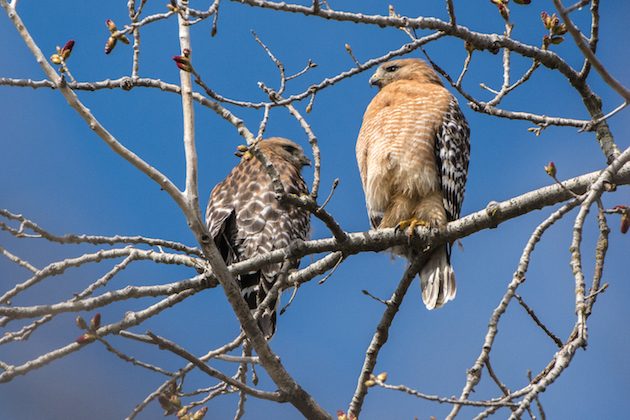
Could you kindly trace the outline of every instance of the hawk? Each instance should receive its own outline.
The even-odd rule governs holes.
[[[247,153],[225,179],[213,188],[206,212],[206,221],[209,231],[226,263],[230,264],[268,253],[273,250],[286,247],[295,239],[307,240],[310,233],[310,222],[308,212],[302,208],[287,204],[278,200],[274,191],[271,178],[259,160]],[[258,148],[273,165],[278,173],[286,193],[301,195],[309,193],[301,174],[302,167],[310,164],[301,147],[288,139],[276,137],[259,142]],[[297,268],[300,260],[290,260],[285,267],[282,262],[267,265],[256,271],[239,275],[237,279],[244,298],[253,312],[265,298],[268,292],[275,282],[289,270]],[[275,333],[277,298],[264,311],[257,322],[267,340]]]
[[[378,86],[379,91],[366,109],[356,145],[356,154],[366,201],[368,214],[372,228],[409,228],[410,236],[417,226],[439,227],[459,218],[464,194],[470,153],[469,128],[456,100],[442,84],[436,72],[420,59],[402,59],[383,63],[370,79],[370,84]],[[420,271],[423,302],[429,310],[437,308],[456,297],[455,275],[450,263],[450,243],[432,253]],[[419,252],[402,248],[395,248],[393,252],[413,259]]]

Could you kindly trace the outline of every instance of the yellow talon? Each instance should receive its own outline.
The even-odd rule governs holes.
[[[403,220],[396,225],[395,230],[397,231],[407,229],[407,234],[410,238],[414,234],[416,227],[429,227],[431,224],[424,220],[415,218],[411,218],[409,219]]]

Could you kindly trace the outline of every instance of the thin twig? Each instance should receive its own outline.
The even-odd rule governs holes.
[[[132,420],[153,400],[157,397],[177,380],[181,378],[195,367],[194,363],[189,363],[178,371],[177,376],[165,382],[136,406],[126,419],[127,420]],[[241,334],[230,342],[219,348],[211,351],[198,359],[203,362],[232,350],[240,345],[243,341],[245,337],[244,334]],[[119,332],[119,335],[128,338],[137,339],[137,335],[124,330]]]
[[[478,407],[516,407],[517,404],[505,401],[475,401],[441,397],[434,395],[425,394],[410,388],[404,385],[390,385],[381,381],[375,380],[375,384],[385,389],[400,391],[419,398],[440,403],[453,404]]]
[[[497,385],[502,392],[503,392],[504,396],[509,396],[510,394],[510,390],[501,382],[491,366],[490,358],[488,357],[485,363],[485,366],[488,371],[489,375],[492,379]]]
[[[167,371],[159,367],[140,361],[133,357],[127,355],[118,350],[111,345],[108,341],[101,337],[95,338],[104,345],[108,351],[112,353],[122,360],[130,363],[137,366],[171,377],[176,375],[172,372]]]
[[[4,256],[11,261],[24,268],[34,273],[38,272],[39,270],[27,261],[20,258],[15,255],[4,248],[4,247],[0,246],[0,253]]]
[[[608,71],[595,55],[593,50],[585,42],[582,34],[576,26],[574,25],[562,3],[561,0],[553,0],[555,6],[563,20],[569,32],[572,36],[577,46],[606,83],[623,98],[625,102],[630,102],[630,90],[626,88],[616,79]]]
[[[467,55],[463,65],[462,70],[455,84],[457,86],[461,86],[463,79],[468,70],[470,62],[472,58],[472,56],[473,50],[467,50]]]
[[[101,327],[94,334],[100,337],[111,334],[115,334],[124,329],[137,325],[154,316],[166,309],[195,294],[196,292],[192,290],[187,290],[164,299],[155,304],[136,312],[127,312],[122,320],[116,323]],[[7,382],[20,375],[24,375],[33,370],[37,369],[58,359],[66,356],[82,348],[83,345],[73,341],[72,343],[37,357],[18,366],[14,366],[10,369],[0,374],[0,383]]]
[[[525,310],[532,319],[545,333],[549,338],[551,338],[558,347],[558,348],[562,348],[563,344],[562,340],[561,340],[546,327],[540,320],[535,313],[524,301],[521,296],[515,293],[514,297]]]
[[[368,290],[364,289],[360,291],[367,296],[378,302],[387,306],[389,304],[388,301],[386,301],[371,294]]]
[[[19,238],[42,238],[52,242],[56,242],[62,244],[74,244],[89,243],[94,245],[139,244],[145,244],[150,246],[163,247],[193,255],[201,256],[202,254],[200,249],[188,246],[174,241],[138,236],[123,236],[119,235],[111,236],[85,235],[68,234],[61,236],[53,234],[42,228],[36,223],[20,214],[15,214],[6,209],[0,209],[0,216],[20,223],[22,227],[33,231],[36,235],[26,235],[23,230],[10,229],[8,225],[0,222],[0,228],[9,232]]]
[[[332,276],[343,261],[344,259],[343,253],[339,252],[335,252],[337,253],[330,254],[333,258],[337,260],[333,267],[330,270],[323,278],[318,281],[318,285],[322,285],[323,284]]]
[[[251,387],[230,377],[211,367],[184,349],[173,342],[158,336],[149,331],[147,333],[160,348],[167,350],[183,358],[194,365],[205,373],[255,397],[267,400],[279,402],[287,402],[287,397],[282,391],[272,392],[262,391]]]

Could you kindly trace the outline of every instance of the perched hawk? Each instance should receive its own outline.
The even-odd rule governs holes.
[[[378,86],[380,90],[366,109],[356,146],[356,151],[370,222],[373,228],[409,228],[410,235],[416,226],[439,227],[459,217],[464,195],[470,153],[469,128],[455,98],[445,89],[436,73],[424,61],[417,59],[403,59],[383,63],[370,79],[370,84]],[[454,273],[450,263],[450,244],[434,251],[420,272],[423,302],[428,309],[438,308],[456,296],[456,285]],[[394,249],[395,253],[402,254],[411,259],[417,254],[417,250]]]
[[[206,212],[206,221],[210,233],[227,265],[288,246],[295,239],[307,239],[310,232],[309,213],[303,209],[282,203],[277,199],[272,186],[271,178],[259,160],[246,155],[225,179],[212,190],[210,200]],[[300,173],[303,166],[311,164],[301,147],[289,140],[277,137],[262,141],[258,145],[260,150],[276,169],[286,192],[299,195],[308,193],[306,185]],[[282,270],[283,263],[270,264],[257,271],[239,275],[238,280],[244,298],[253,312],[263,300],[271,287],[287,270],[294,269],[299,265],[299,260],[292,260]],[[277,299],[264,312],[257,323],[268,340],[275,333]]]

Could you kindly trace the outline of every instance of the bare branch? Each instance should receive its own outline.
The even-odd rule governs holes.
[[[6,258],[20,266],[34,273],[38,272],[39,270],[27,261],[20,258],[8,251],[3,247],[0,246],[0,253],[6,257]]]
[[[510,284],[498,307],[494,310],[492,315],[488,324],[488,329],[481,352],[474,364],[467,372],[467,380],[459,399],[467,399],[470,394],[481,378],[482,369],[488,359],[495,338],[498,330],[498,323],[501,317],[505,312],[510,301],[516,292],[516,290],[525,279],[525,274],[529,266],[530,257],[536,245],[540,240],[545,231],[572,209],[580,203],[576,199],[566,204],[556,211],[537,227],[530,237],[524,249],[517,269]],[[460,405],[455,405],[447,417],[447,419],[452,419],[459,413]]]
[[[134,358],[123,353],[115,348],[106,340],[101,337],[97,337],[97,340],[105,346],[107,350],[122,360],[130,363],[136,366],[142,367],[149,370],[168,376],[174,376],[175,374],[171,372],[165,370],[157,366],[152,365],[138,360]]]
[[[475,401],[441,397],[434,395],[425,394],[410,388],[404,385],[390,385],[380,381],[376,380],[375,384],[385,389],[400,391],[419,398],[440,403],[464,405],[464,406],[487,407],[517,407],[517,404],[508,402],[496,401]]]
[[[485,366],[488,371],[488,373],[492,379],[497,385],[502,392],[503,392],[504,396],[508,396],[510,395],[510,391],[509,390],[499,379],[491,365],[490,358],[488,357],[485,363]]]
[[[461,87],[462,82],[465,75],[468,70],[472,56],[473,50],[469,50],[468,49],[466,58],[463,65],[462,70],[456,82],[455,81],[455,86]]]
[[[566,181],[561,186],[553,185],[529,192],[501,203],[494,203],[486,209],[477,212],[449,224],[444,231],[439,233],[428,231],[424,235],[412,238],[412,245],[423,249],[430,243],[434,246],[466,236],[481,230],[496,226],[502,222],[540,208],[558,203],[570,198],[569,190],[581,195],[599,176],[599,171]],[[230,268],[231,273],[237,274],[253,270],[267,264],[316,253],[335,251],[341,248],[346,255],[364,251],[381,251],[397,245],[405,245],[409,240],[405,234],[390,228],[376,231],[353,233],[347,235],[347,239],[343,241],[333,238],[295,242],[287,248],[274,251],[248,260],[233,264]],[[138,259],[150,259],[157,262],[169,264],[182,264],[193,267],[197,266],[195,260],[186,256],[125,248],[123,249],[106,250],[93,254],[87,254],[77,259],[65,260],[62,266],[53,264],[40,271],[50,275],[58,273],[60,269],[89,261],[94,261],[105,258],[126,257],[135,252]],[[190,280],[162,286],[149,286],[141,294],[142,288],[127,289],[130,294],[136,293],[143,296],[155,296],[166,293],[194,288],[204,287],[206,280],[200,276]],[[335,265],[340,256],[332,254],[316,266],[307,269],[309,279]],[[630,183],[630,166],[626,165],[609,181],[620,185]],[[0,308],[2,312],[14,316],[21,312],[11,308]],[[26,287],[17,287],[2,298],[8,299]],[[43,314],[45,309],[32,309],[31,315],[36,316]],[[29,285],[44,277],[40,274],[30,279]],[[79,303],[65,304],[67,308],[78,307]]]
[[[198,167],[195,143],[194,118],[194,113],[192,93],[192,82],[190,72],[180,69],[179,73],[180,77],[181,93],[183,116],[183,128],[184,134],[183,138],[186,161],[186,186],[183,193],[189,209],[199,212],[198,186],[198,176],[197,171]],[[188,24],[188,0],[181,0],[180,5],[182,12],[178,14],[178,23],[180,47],[182,54],[185,56],[191,55],[190,28]]]
[[[558,347],[558,348],[562,348],[563,342],[554,334],[543,324],[535,313],[524,301],[518,294],[515,294],[514,297],[530,316],[535,323],[544,331],[547,336],[551,338]]]
[[[184,349],[173,342],[158,336],[149,331],[147,334],[161,348],[169,351],[185,359],[189,362],[193,364],[203,372],[244,392],[257,398],[279,402],[287,402],[287,396],[281,392],[267,392],[252,388],[247,385],[232,378],[211,367]]]
[[[432,17],[423,17],[411,18],[397,15],[387,16],[373,15],[321,9],[316,11],[312,8],[295,4],[273,2],[266,0],[237,0],[251,6],[265,8],[292,13],[296,13],[339,21],[345,21],[372,25],[380,27],[394,27],[402,29],[427,29],[439,31],[440,36],[445,35],[456,37],[468,42],[473,48],[480,50],[486,50],[496,54],[502,47],[526,57],[532,58],[550,69],[559,71],[579,93],[592,119],[597,119],[601,117],[601,102],[586,83],[580,78],[580,74],[575,70],[564,60],[554,52],[518,42],[508,37],[494,34],[485,34],[472,31],[466,27],[449,23]],[[596,126],[597,139],[609,163],[613,161],[620,152],[606,123],[602,122]]]
[[[135,259],[145,259],[168,264],[180,264],[195,267],[196,265],[193,259],[183,255],[177,254],[157,253],[151,250],[147,251],[129,248],[119,249],[103,250],[90,254],[85,254],[79,257],[64,260],[60,262],[51,264],[38,271],[34,276],[22,283],[17,285],[12,289],[4,293],[0,298],[0,303],[6,303],[19,293],[34,285],[45,278],[63,273],[67,268],[80,266],[87,263],[99,261],[106,259],[125,257],[134,254]]]
[[[515,420],[527,412],[533,420],[536,409],[545,418],[539,395],[570,366],[576,352],[587,345],[587,321],[599,294],[608,286],[601,284],[608,244],[609,228],[606,219],[602,198],[617,186],[630,184],[630,148],[620,153],[606,120],[627,107],[629,91],[614,79],[595,55],[599,38],[599,0],[590,0],[590,38],[583,35],[570,19],[570,13],[587,5],[589,0],[581,0],[564,10],[561,0],[553,0],[585,59],[579,72],[557,53],[512,39],[512,27],[504,12],[505,34],[475,32],[457,24],[453,0],[443,2],[449,19],[402,16],[389,7],[389,15],[383,16],[333,10],[326,0],[314,0],[304,5],[262,0],[233,0],[251,6],[339,21],[400,29],[413,38],[410,43],[362,63],[346,46],[355,66],[291,94],[287,83],[315,66],[310,59],[304,68],[287,77],[283,62],[254,33],[255,37],[279,71],[279,83],[274,89],[259,83],[269,100],[258,102],[229,99],[204,82],[195,69],[180,72],[180,85],[139,77],[141,44],[140,32],[144,26],[177,15],[181,55],[191,58],[190,27],[212,17],[211,36],[216,34],[219,0],[213,0],[201,9],[189,8],[189,0],[172,0],[168,12],[142,17],[146,0],[126,0],[129,23],[112,36],[134,36],[130,77],[94,82],[75,82],[62,56],[58,69],[49,65],[15,10],[18,0],[0,0],[1,5],[46,75],[46,80],[0,78],[0,85],[56,89],[108,146],[163,188],[180,208],[199,248],[165,240],[136,236],[54,235],[19,214],[0,209],[0,228],[16,239],[45,239],[47,243],[107,245],[132,244],[125,248],[105,249],[57,261],[40,269],[0,246],[0,251],[9,261],[31,271],[30,277],[13,282],[0,298],[0,326],[22,319],[20,326],[0,337],[0,345],[24,340],[59,314],[94,309],[125,300],[160,297],[160,301],[104,327],[86,326],[81,317],[79,324],[86,332],[75,342],[47,352],[18,366],[0,360],[0,382],[7,382],[98,340],[120,359],[170,377],[131,411],[132,419],[159,395],[161,405],[171,397],[176,401],[167,412],[190,417],[203,416],[208,406],[193,414],[191,410],[222,394],[239,393],[235,418],[243,417],[247,395],[293,404],[305,418],[322,419],[330,417],[285,368],[259,330],[258,318],[286,288],[294,287],[294,297],[300,285],[328,272],[320,284],[332,275],[340,264],[358,253],[384,251],[398,245],[423,249],[424,255],[410,265],[388,301],[363,292],[386,306],[367,350],[347,416],[358,417],[370,387],[377,386],[453,406],[448,418],[453,419],[464,405],[483,408],[475,418],[483,419],[507,407]],[[549,125],[566,126],[593,132],[610,166],[561,183],[553,174],[555,183],[500,203],[490,202],[487,207],[438,229],[420,228],[414,238],[392,229],[350,233],[343,230],[333,215],[324,210],[338,183],[321,206],[317,203],[320,181],[321,156],[315,131],[293,102],[307,100],[306,113],[311,111],[317,93],[395,57],[404,55],[444,36],[464,41],[467,54],[456,81],[427,57],[436,70],[469,101],[471,109],[501,118],[526,120],[536,125],[528,129],[537,135]],[[397,312],[422,260],[435,248],[541,208],[563,203],[532,232],[507,289],[491,316],[481,351],[467,374],[460,398],[428,395],[404,385],[387,385],[385,374],[374,376],[373,372]],[[268,172],[278,200],[306,209],[325,223],[333,237],[309,241],[294,240],[289,246],[227,266],[208,231],[199,207],[193,102],[206,106],[235,128]],[[147,87],[181,95],[185,160],[185,188],[180,188],[109,133],[76,96],[77,90],[120,89],[127,91],[135,87]],[[575,282],[575,318],[572,332],[564,342],[552,333],[516,292],[525,279],[534,249],[548,228],[578,205],[573,228],[570,260]],[[199,291],[220,285],[243,331],[237,339],[198,358],[181,346],[150,333],[146,335],[125,331]],[[514,297],[534,321],[559,347],[544,368],[523,387],[512,393],[491,368],[490,357],[500,321]],[[287,194],[273,165],[257,146],[270,122],[271,109],[283,105],[302,127],[311,145],[315,164],[311,196]],[[528,82],[538,67],[545,67],[564,77],[580,96],[590,117],[584,120],[497,108],[503,98]],[[12,306],[10,300],[27,290],[39,290],[40,283],[71,268],[103,262],[107,271],[63,299]],[[176,282],[121,287],[92,296],[133,263],[144,259],[161,264],[181,264],[204,273]],[[289,274],[286,270],[253,312],[241,296],[237,275],[259,270],[267,264],[281,264],[310,255],[310,264]],[[486,103],[475,98],[462,87],[474,50],[503,53],[501,87],[481,86],[493,94]],[[172,371],[140,361],[112,346],[109,333],[140,342],[154,350],[156,344],[189,361],[179,371]],[[586,281],[582,244],[589,210],[597,203],[599,236],[594,255],[594,272],[590,286]],[[586,81],[593,66],[625,102],[604,115],[601,101]],[[484,366],[503,394],[483,402],[468,399],[481,378]],[[196,367],[220,382],[184,392],[184,383],[188,373]],[[245,115],[262,108],[256,137],[231,108],[240,107]],[[272,380],[274,392],[257,389],[256,364],[260,364]],[[531,65],[515,83],[510,64],[515,53]],[[232,377],[210,366],[212,358],[240,365]],[[252,386],[247,384],[247,369],[252,363]],[[417,29],[433,32],[417,40]],[[242,353],[231,352],[242,344]]]
[[[127,420],[131,420],[135,418],[150,402],[156,398],[172,384],[173,384],[175,380],[179,379],[192,370],[196,365],[192,363],[188,363],[187,365],[179,370],[177,376],[165,382],[152,393],[147,396],[141,403],[137,405],[126,419]],[[245,338],[244,334],[241,334],[231,342],[215,350],[210,351],[205,355],[199,358],[200,361],[204,362],[218,355],[224,354],[241,345],[241,344]],[[138,335],[123,330],[119,332],[120,335],[127,338],[138,339]],[[141,338],[140,341],[144,341]]]
[[[0,216],[20,223],[21,230],[12,229],[4,223],[0,222],[0,229],[7,231],[17,237],[32,238],[42,238],[52,242],[64,244],[75,244],[88,243],[96,245],[104,244],[111,245],[124,243],[129,244],[145,244],[151,246],[164,247],[194,255],[201,256],[201,251],[197,248],[190,247],[177,242],[162,239],[148,238],[140,236],[122,236],[118,235],[110,237],[106,236],[69,234],[61,236],[53,234],[42,228],[34,222],[19,214],[14,214],[5,209],[0,209]],[[25,228],[33,231],[36,235],[26,235],[24,232]]]
[[[96,331],[96,335],[101,337],[110,334],[114,334],[122,330],[139,324],[149,318],[185,299],[196,292],[188,290],[166,298],[155,304],[143,310],[135,312],[127,312],[124,318],[120,322],[102,327]],[[18,366],[12,366],[0,374],[0,383],[8,382],[17,376],[25,374],[62,357],[64,357],[80,349],[84,345],[74,342],[70,344],[47,353]]]
[[[456,26],[456,19],[454,7],[453,2],[452,0],[446,0],[448,14],[449,14],[450,21],[451,25]]]
[[[320,150],[318,144],[317,139],[310,126],[302,116],[292,104],[287,104],[286,107],[299,123],[306,133],[310,144],[313,150],[314,164],[313,184],[312,185],[310,194],[313,199],[317,199],[319,190],[321,166],[321,161]]]
[[[600,290],[600,284],[603,272],[605,259],[608,248],[608,236],[610,232],[601,200],[598,200],[598,226],[600,231],[595,251],[595,266],[592,283],[589,295],[585,297],[586,303],[586,317],[590,316],[594,304],[598,294],[604,291],[607,285],[604,285]]]
[[[380,350],[387,341],[389,333],[389,329],[409,287],[426,258],[426,255],[420,255],[416,260],[411,263],[405,272],[395,291],[387,302],[387,306],[376,329],[366,353],[363,366],[359,375],[355,391],[348,409],[348,416],[353,415],[358,418],[362,408],[368,389],[366,382],[373,373]]]
[[[200,275],[191,279],[158,286],[127,286],[123,289],[111,291],[95,297],[79,300],[71,299],[71,300],[50,305],[37,305],[21,307],[19,306],[0,306],[0,314],[8,318],[1,321],[3,326],[10,320],[38,317],[44,315],[53,315],[64,312],[76,312],[93,310],[108,305],[113,302],[131,299],[131,298],[154,297],[186,292],[192,293],[196,293],[204,288],[203,284],[206,280],[204,275]],[[191,285],[197,285],[197,287],[191,287]]]
[[[621,96],[625,102],[630,102],[630,90],[626,89],[620,82],[613,77],[595,55],[594,51],[586,44],[579,29],[574,25],[563,5],[561,0],[553,0],[555,6],[563,20],[568,30],[572,36],[576,44],[580,50],[606,83]]]
[[[83,104],[72,90],[68,88],[65,80],[56,73],[30,35],[21,19],[15,10],[10,7],[6,0],[0,0],[0,6],[4,9],[27,46],[48,78],[50,79],[61,92],[68,103],[84,120],[93,131],[115,152],[126,160],[140,171],[148,176],[164,189],[178,204],[183,204],[183,198],[181,193],[173,183],[162,173],[147,163],[134,153],[122,145],[112,134],[108,132]]]

